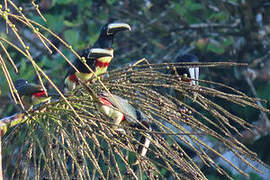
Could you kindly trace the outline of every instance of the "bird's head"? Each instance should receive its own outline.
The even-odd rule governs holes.
[[[199,67],[191,67],[187,68],[177,68],[177,73],[180,75],[184,77],[188,77],[189,78],[194,80],[191,80],[192,85],[198,85],[199,75]],[[181,55],[176,58],[175,62],[199,62],[199,60],[197,56],[190,54],[183,54],[185,55]]]
[[[24,86],[28,84],[28,81],[27,81],[23,79],[19,79],[15,81],[14,84],[15,87],[18,91],[19,87]]]
[[[130,31],[131,29],[130,25],[126,23],[116,22],[110,22],[108,23],[102,27],[98,40],[94,45],[93,47],[96,48],[112,48],[114,35],[118,33],[118,32],[125,31]]]
[[[24,86],[25,87],[29,84],[28,81],[27,81],[23,79],[19,79],[15,81],[14,84],[15,88],[20,96],[24,95],[25,94],[24,90],[25,90]]]
[[[40,85],[35,84],[31,83],[27,83],[29,82],[23,79],[19,79],[14,82],[14,85],[20,96],[29,95],[31,96],[32,95],[36,93],[40,93],[39,94],[42,92],[45,96],[45,92]]]

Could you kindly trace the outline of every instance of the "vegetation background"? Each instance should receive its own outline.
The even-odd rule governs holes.
[[[170,62],[178,55],[184,53],[192,53],[198,56],[201,62],[231,61],[235,62],[248,63],[248,67],[242,68],[237,67],[224,69],[216,68],[200,68],[200,79],[209,80],[226,84],[244,92],[251,96],[263,98],[269,101],[270,85],[269,81],[270,77],[270,33],[270,3],[266,0],[222,0],[218,1],[212,0],[201,1],[191,0],[137,0],[133,1],[123,0],[102,0],[98,1],[84,0],[42,0],[34,2],[39,5],[39,9],[48,22],[44,22],[29,0],[12,1],[22,7],[24,12],[30,19],[34,20],[47,27],[69,43],[77,51],[87,48],[96,41],[99,34],[100,27],[111,18],[130,24],[133,32],[118,34],[115,39],[115,57],[109,69],[120,68],[134,63],[141,58],[145,58],[152,63]],[[31,46],[31,51],[40,66],[56,83],[59,88],[63,88],[63,80],[67,72],[68,64],[58,53],[50,54],[30,31],[26,29],[20,33]],[[270,156],[269,152],[270,144],[270,126],[265,126],[263,135],[254,141],[247,142],[249,148],[256,152],[264,163],[270,164]],[[37,82],[34,70],[24,58],[15,51],[9,50],[11,55],[20,71],[19,75],[11,71],[13,79],[23,78],[33,82]],[[0,118],[13,114],[16,110],[8,97],[9,89],[2,72],[0,72]],[[268,118],[260,116],[258,112],[246,108],[230,107],[230,111],[243,117],[249,122],[269,122]],[[63,48],[57,40],[48,35],[49,39],[54,42],[70,60],[74,57],[70,51]],[[210,170],[205,170],[209,179],[218,179],[218,174]],[[7,35],[4,21],[0,21],[0,33],[2,37]],[[252,179],[260,179],[258,175],[252,175]],[[235,174],[234,179],[241,178]]]

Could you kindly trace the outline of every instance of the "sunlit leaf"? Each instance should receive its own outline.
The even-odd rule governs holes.
[[[213,43],[209,43],[207,47],[208,50],[213,52],[217,54],[223,54],[225,51],[225,49],[219,45]]]

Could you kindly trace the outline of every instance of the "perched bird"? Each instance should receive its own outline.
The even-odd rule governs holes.
[[[178,75],[181,77],[181,81],[184,81],[190,83],[190,85],[194,86],[198,86],[199,74],[199,67],[198,67],[194,66],[196,67],[182,68],[174,68],[172,72],[170,73]],[[174,61],[175,62],[199,62],[199,60],[197,56],[190,54],[185,54],[177,57]],[[171,88],[170,94],[176,97],[178,100],[183,101],[185,100],[185,97],[183,93],[179,91],[173,90]],[[185,107],[181,105],[178,110],[182,113],[188,112],[188,109]],[[197,94],[195,93],[193,94],[194,98],[193,101],[195,101]]]
[[[106,73],[108,67],[110,62],[113,57],[113,52],[114,51],[105,49],[97,48],[92,48],[91,50],[90,48],[88,55],[87,62],[91,62],[92,63],[87,63],[90,69],[91,68],[92,69],[96,76],[102,75],[102,74]],[[80,71],[78,72],[77,72],[71,67],[65,80],[65,92],[69,92],[70,90],[74,90],[79,83],[79,80],[83,81],[87,81],[94,77],[94,74],[86,67],[82,61],[78,60],[76,60],[74,66]]]
[[[27,110],[34,106],[39,104],[42,103],[50,101],[51,97],[46,96],[46,93],[44,89],[39,85],[31,83],[29,83],[25,80],[21,79],[14,81],[14,85],[21,99],[24,106],[25,110]]]
[[[191,85],[198,85],[199,75],[199,67],[192,67],[188,68],[177,68],[175,72],[176,74],[182,76],[182,80],[185,81],[191,82]],[[174,62],[199,62],[199,60],[197,56],[190,54],[185,54],[177,57]],[[190,80],[186,79],[189,78],[190,78]]]
[[[120,125],[122,124],[126,124],[133,127],[137,127],[137,128],[150,131],[152,130],[149,119],[148,119],[146,115],[137,109],[135,108],[130,104],[129,104],[127,100],[122,98],[119,96],[107,93],[108,92],[104,92],[98,96],[99,105],[98,108],[100,112],[101,112],[113,120],[113,124],[112,128],[118,131],[124,131]],[[144,144],[139,146],[138,151],[139,152],[141,156],[145,156],[150,145],[150,139],[151,137],[149,133],[145,133],[146,135],[147,136],[142,136],[139,143]],[[134,164],[134,165],[139,163],[138,159]]]
[[[117,22],[111,22],[110,20],[110,22],[106,24],[102,27],[101,32],[98,39],[94,44],[92,47],[93,48],[104,48],[108,49],[113,48],[114,35],[119,32],[128,30],[129,32],[131,29],[131,28],[129,24]]]
[[[106,92],[102,92],[97,95],[90,87],[83,83],[83,85],[89,92],[93,99],[96,103],[99,111],[111,119],[113,123],[112,128],[117,131],[126,132],[121,126],[123,124],[127,125],[141,129],[146,129],[149,131],[153,130],[151,128],[149,119],[140,111],[136,109],[130,104],[129,104],[127,100],[122,98],[119,96],[110,94]],[[105,53],[104,49],[99,49],[95,48],[90,50],[89,58],[95,58],[97,63],[102,62],[104,63],[110,54]],[[148,137],[142,136],[140,143],[144,146],[139,145],[138,152],[143,156],[145,156],[148,148],[150,145],[150,136],[147,132],[146,135]],[[138,162],[136,160],[136,165]]]
[[[114,35],[119,32],[127,30],[131,31],[131,26],[125,23],[118,23],[110,22],[105,25],[102,28],[98,39],[91,48],[83,50],[80,54],[80,56],[85,58],[86,62],[87,65],[95,72],[96,76],[106,73],[108,67],[113,57],[113,51],[114,53],[113,45]],[[78,83],[78,78],[81,80],[86,81],[90,80],[93,76],[93,74],[84,64],[81,60],[77,58],[73,64],[77,68],[79,72],[76,72],[74,68],[70,67],[70,68],[67,75],[65,79],[65,83],[68,91],[75,89],[75,88]],[[109,52],[110,56],[107,57],[103,59],[99,59],[99,61],[96,60],[98,59],[93,58],[93,51],[99,51],[100,54]],[[108,51],[106,52],[103,51]]]

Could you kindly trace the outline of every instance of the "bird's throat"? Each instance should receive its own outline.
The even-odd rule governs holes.
[[[100,58],[96,60],[95,64],[95,68],[96,68],[95,72],[97,76],[102,74],[106,73],[108,67],[112,59],[112,57],[102,57],[104,58]]]

